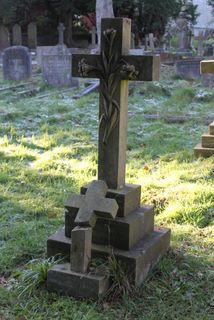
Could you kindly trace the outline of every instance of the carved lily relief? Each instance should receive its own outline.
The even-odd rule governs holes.
[[[105,126],[103,138],[103,143],[106,144],[110,135],[116,126],[118,122],[119,117],[120,107],[118,103],[115,98],[115,94],[119,84],[120,80],[124,78],[134,80],[137,78],[139,72],[136,70],[134,65],[130,65],[121,58],[114,49],[117,30],[113,29],[108,29],[103,32],[104,38],[104,50],[102,50],[100,62],[98,61],[96,67],[89,65],[85,59],[80,60],[78,67],[78,70],[81,76],[89,76],[91,72],[96,72],[101,80],[100,93],[103,99],[103,112],[99,119],[100,126],[103,125]]]

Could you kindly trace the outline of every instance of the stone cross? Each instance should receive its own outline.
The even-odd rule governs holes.
[[[65,28],[63,23],[59,23],[57,30],[58,30],[59,34],[58,43],[59,45],[63,45],[64,43],[64,34]]]
[[[70,206],[74,208],[79,209],[75,221],[78,226],[74,228],[71,233],[71,270],[77,272],[82,273],[86,273],[91,257],[92,229],[95,225],[97,217],[115,218],[118,210],[118,205],[115,199],[105,198],[108,188],[104,181],[92,181],[87,190],[86,195],[79,195],[73,194],[69,199]]]
[[[116,200],[105,198],[108,188],[104,181],[93,181],[87,190],[86,195],[80,195],[72,194],[69,199],[69,203],[71,207],[79,209],[75,221],[75,223],[80,226],[89,226],[94,227],[96,222],[97,216],[102,217],[111,218],[115,218],[117,213],[118,207]]]
[[[126,18],[106,18],[102,19],[101,32],[101,55],[95,54],[91,55],[83,54],[73,54],[72,63],[73,76],[89,78],[100,78],[100,97],[99,120],[99,135],[98,158],[98,179],[106,182],[109,188],[116,189],[122,188],[125,184],[126,147],[127,139],[128,99],[128,80],[143,81],[159,80],[160,60],[159,56],[149,56],[129,55],[130,46],[131,24],[131,20]]]

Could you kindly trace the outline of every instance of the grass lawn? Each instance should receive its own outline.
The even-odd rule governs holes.
[[[98,98],[98,94],[94,93],[78,100],[73,99],[74,91],[52,89],[42,85],[39,76],[33,78],[38,89],[33,96],[22,96],[13,91],[0,91],[0,279],[0,320],[43,319],[96,320],[173,319],[187,320],[192,319],[209,320],[214,319],[214,156],[207,159],[198,159],[193,156],[193,148],[199,141],[202,133],[208,130],[206,119],[214,120],[214,90],[202,88],[200,83],[192,83],[176,79],[170,69],[165,67],[162,74],[162,80],[158,83],[142,83],[130,86],[126,182],[142,185],[142,203],[155,204],[156,220],[157,224],[171,228],[172,232],[171,248],[168,254],[161,260],[148,280],[142,287],[137,289],[130,295],[124,294],[119,300],[111,302],[105,300],[98,303],[78,300],[47,292],[45,286],[46,272],[51,261],[46,259],[46,239],[63,224],[64,218],[63,204],[69,192],[78,192],[82,185],[96,178],[97,170]],[[185,123],[174,123],[165,119],[170,116],[186,116]],[[15,85],[0,80],[0,87]]]

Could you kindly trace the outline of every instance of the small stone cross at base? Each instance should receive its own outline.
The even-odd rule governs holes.
[[[92,181],[85,195],[77,195],[73,194],[70,199],[71,206],[74,208],[79,208],[75,221],[77,227],[72,230],[71,235],[72,242],[71,243],[71,270],[80,273],[86,273],[91,257],[92,229],[95,226],[97,217],[98,216],[109,218],[115,218],[118,210],[118,205],[116,201],[117,200],[105,198],[108,189],[106,183],[103,181],[99,180],[97,181]]]

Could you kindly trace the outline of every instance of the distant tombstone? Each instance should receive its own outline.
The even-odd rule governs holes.
[[[31,76],[32,72],[31,57],[27,48],[23,46],[14,46],[8,48],[4,50],[3,55],[3,76],[5,80],[13,80],[17,81],[29,79]]]
[[[36,23],[32,22],[28,25],[27,31],[28,35],[28,47],[31,49],[35,49],[37,46],[37,28]]]
[[[196,80],[201,78],[200,71],[200,59],[196,60],[191,60],[187,59],[189,60],[180,60],[176,62],[176,74],[182,78],[182,79],[189,80]]]
[[[64,43],[64,34],[65,28],[63,23],[59,23],[58,27],[57,29],[59,34],[58,37],[58,43],[59,45],[63,45]]]
[[[97,34],[96,27],[92,27],[92,29],[90,33],[91,33],[91,43],[92,47],[95,47],[97,42],[97,40],[96,42]]]
[[[9,47],[10,45],[10,35],[8,30],[5,26],[1,25],[0,26],[0,50],[4,50],[4,49]]]
[[[149,33],[149,42],[150,50],[153,51],[155,50],[154,39],[155,41],[153,33]]]
[[[15,47],[16,46],[22,45],[22,38],[21,29],[20,25],[16,24],[15,24],[12,29],[12,43]]]
[[[67,87],[78,86],[78,79],[72,79],[71,73],[72,69],[71,68],[72,64],[71,62],[72,56],[67,49],[66,46],[57,46],[57,49],[54,50],[54,52],[47,54],[43,54],[41,58],[41,66],[43,79],[46,83],[51,85],[55,87]]]
[[[197,38],[198,40],[198,54],[199,56],[203,56],[204,52],[204,40],[206,39],[205,35],[203,31],[200,31]]]
[[[131,36],[131,49],[135,49],[135,35],[132,31]]]

